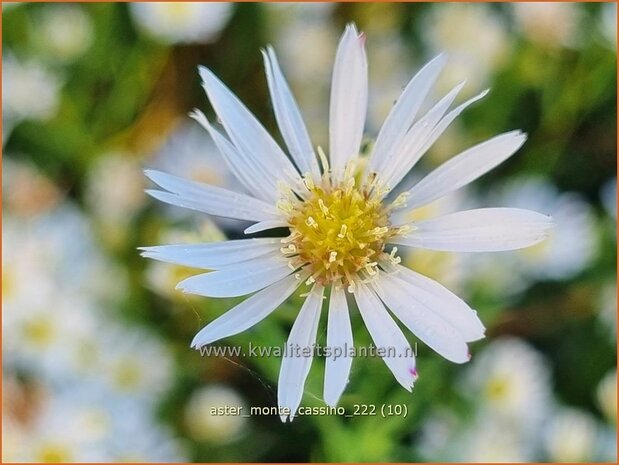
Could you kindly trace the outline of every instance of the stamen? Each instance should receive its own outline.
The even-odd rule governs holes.
[[[409,192],[404,192],[400,194],[399,194],[395,200],[394,200],[390,206],[391,209],[395,209],[404,207],[406,204],[407,200],[410,195]]]
[[[317,149],[318,154],[320,159],[323,170],[324,173],[328,173],[330,169],[327,156],[322,148],[323,147],[318,146]]]
[[[306,224],[314,228],[318,228],[318,224],[314,218],[310,216],[306,219]]]
[[[320,209],[321,210],[325,217],[329,214],[329,210],[322,199],[319,199],[318,202]]]
[[[288,222],[291,232],[289,236],[281,240],[281,253],[290,260],[288,265],[295,270],[301,267],[308,273],[307,284],[337,285],[353,293],[356,289],[356,281],[362,279],[374,279],[379,273],[379,263],[395,261],[398,257],[388,255],[383,252],[388,239],[396,234],[400,229],[392,227],[389,221],[389,207],[383,205],[379,198],[369,196],[366,191],[357,186],[353,173],[355,164],[347,164],[345,172],[338,175],[344,177],[332,185],[327,159],[322,149],[318,148],[318,153],[327,172],[323,175],[323,183],[317,186],[309,175],[304,175],[302,179],[308,189],[308,198],[291,197],[282,199],[281,206],[288,211]]]
[[[315,189],[315,185],[310,173],[305,173],[303,176],[303,181],[306,187],[309,191],[313,191]]]

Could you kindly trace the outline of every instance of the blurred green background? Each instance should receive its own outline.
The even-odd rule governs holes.
[[[554,4],[250,3],[67,4],[3,3],[2,25],[3,179],[3,460],[9,461],[616,461],[616,3]],[[236,184],[206,133],[185,115],[195,106],[213,115],[198,81],[197,64],[210,66],[278,138],[259,50],[272,43],[298,100],[316,146],[327,144],[329,78],[339,35],[350,20],[366,33],[370,76],[370,106],[366,131],[369,142],[407,81],[428,59],[445,50],[451,59],[435,89],[435,98],[466,77],[462,99],[490,86],[490,95],[467,111],[436,144],[411,175],[416,178],[459,151],[494,134],[519,128],[530,134],[527,144],[509,161],[448,201],[431,205],[422,215],[433,215],[462,206],[509,206],[529,208],[554,215],[557,226],[550,240],[529,250],[477,256],[411,251],[404,258],[407,265],[442,282],[476,308],[488,329],[486,339],[472,344],[472,362],[454,366],[419,343],[419,379],[411,395],[398,386],[380,359],[356,359],[341,405],[354,414],[355,405],[406,405],[407,416],[306,416],[283,425],[277,416],[213,416],[210,408],[221,406],[274,406],[280,359],[203,357],[188,346],[197,330],[233,305],[236,300],[197,298],[174,292],[175,283],[193,271],[140,258],[137,246],[241,237],[244,225],[162,206],[144,196],[144,167],[234,188]],[[300,304],[298,299],[287,303],[255,328],[218,344],[283,345]],[[314,361],[302,405],[321,407],[323,359]],[[352,319],[356,345],[368,345],[370,338],[354,310]],[[317,342],[325,343],[324,317]]]

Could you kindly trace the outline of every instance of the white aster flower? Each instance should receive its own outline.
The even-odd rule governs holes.
[[[125,153],[117,153],[113,152],[102,156],[95,162],[88,176],[86,199],[96,218],[104,224],[106,228],[114,228],[123,230],[143,205],[143,194],[144,182],[139,163],[132,155]],[[100,201],[105,195],[109,201],[105,202]]]
[[[506,22],[487,5],[470,3],[446,3],[432,5],[432,9],[424,18],[424,41],[432,52],[444,51],[449,54],[450,60],[443,77],[439,82],[439,87],[451,86],[453,82],[466,79],[472,93],[483,88],[495,70],[501,67],[509,55],[511,45]]]
[[[533,441],[525,439],[520,431],[510,426],[503,418],[494,416],[487,411],[477,412],[475,417],[470,421],[459,419],[451,412],[444,411],[432,414],[423,424],[419,444],[419,449],[427,461],[484,463],[515,462],[525,462],[534,458],[534,446]]]
[[[15,158],[4,157],[3,161],[2,178],[3,206],[7,212],[21,216],[36,216],[56,206],[63,196],[59,188],[33,165]]]
[[[141,2],[139,3],[129,3],[130,12],[137,25],[149,35],[165,43],[171,44],[182,43],[206,43],[216,40],[220,33],[227,23],[232,13],[232,4],[225,2]]]
[[[548,367],[540,354],[523,341],[513,338],[501,338],[488,345],[480,356],[476,358],[470,371],[466,374],[467,381],[476,400],[480,402],[480,410],[487,412],[490,417],[498,419],[509,425],[512,430],[535,435],[536,428],[544,418],[551,398],[551,391]]]
[[[525,37],[536,45],[545,48],[555,48],[576,46],[579,42],[578,29],[581,17],[578,4],[555,2],[520,2],[512,4],[516,23]]]
[[[43,50],[57,60],[66,62],[74,60],[83,54],[92,44],[94,36],[93,24],[89,15],[81,6],[64,4],[62,5],[50,5],[41,10],[37,16],[33,30],[37,41]]]
[[[232,389],[223,385],[215,385],[200,389],[193,394],[185,407],[184,415],[186,424],[190,433],[194,439],[201,441],[208,441],[221,444],[230,442],[238,438],[246,427],[248,415],[247,405],[241,396]]]
[[[376,347],[384,348],[384,361],[402,386],[411,391],[417,375],[413,350],[387,308],[431,348],[456,364],[470,360],[467,343],[484,337],[484,326],[471,308],[440,284],[400,265],[396,245],[460,252],[512,250],[536,244],[545,238],[552,223],[550,217],[526,209],[492,208],[463,211],[415,223],[397,219],[471,182],[508,158],[524,143],[526,136],[519,131],[506,132],[460,153],[391,201],[384,201],[388,193],[397,185],[450,123],[478,96],[448,111],[462,85],[458,85],[417,121],[417,112],[447,59],[442,54],[429,63],[411,80],[385,121],[362,173],[356,173],[368,99],[367,63],[364,48],[365,37],[349,24],[340,42],[334,66],[330,109],[329,158],[318,148],[322,171],[297,106],[271,47],[263,53],[277,123],[292,157],[291,161],[257,120],[208,68],[200,67],[204,88],[226,132],[219,132],[199,110],[192,114],[209,132],[231,168],[250,195],[185,180],[154,170],[145,174],[162,189],[147,192],[161,201],[211,214],[256,222],[244,232],[248,234],[279,227],[290,229],[287,237],[245,239],[212,244],[174,245],[144,248],[144,256],[213,271],[188,278],[176,286],[184,292],[213,297],[230,297],[256,293],[202,329],[191,342],[195,349],[248,329],[270,314],[301,287],[307,297],[289,335],[288,346],[308,348],[315,342],[325,291],[330,288],[327,347],[353,346],[346,292],[352,294]],[[291,351],[283,357],[278,393],[283,420],[292,419],[300,403],[312,359]],[[352,359],[350,354],[326,361],[324,397],[327,404],[335,406],[347,383]]]
[[[83,382],[68,384],[56,392],[50,391],[40,410],[27,431],[25,443],[18,461],[51,462],[55,463],[66,462],[102,461],[175,462],[182,461],[183,455],[176,453],[179,449],[173,438],[163,429],[158,426],[154,418],[139,404],[131,402],[128,398],[116,395],[99,384],[85,383]]]
[[[468,427],[459,439],[457,453],[451,458],[456,461],[464,461],[474,463],[503,463],[526,462],[532,459],[531,442],[527,441],[517,432],[506,425],[489,416],[482,415],[478,420]]]
[[[158,399],[171,385],[174,365],[170,351],[163,345],[159,339],[145,332],[132,328],[129,332],[123,327],[108,326],[102,328],[97,344],[100,349],[97,371],[94,375],[96,380],[102,380],[111,392],[149,404]]]
[[[3,123],[12,126],[27,119],[42,121],[48,120],[56,115],[60,102],[60,96],[61,80],[37,62],[31,61],[23,62],[10,55],[5,55],[2,60],[2,99],[3,109],[2,113]],[[3,132],[3,142],[6,137]]]

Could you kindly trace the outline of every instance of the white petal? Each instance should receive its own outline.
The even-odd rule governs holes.
[[[232,297],[245,295],[262,289],[284,278],[293,272],[288,265],[288,261],[281,255],[254,258],[243,262],[234,264],[219,270],[193,276],[180,282],[176,287],[186,293],[212,297]]]
[[[244,234],[251,234],[271,229],[283,227],[288,227],[289,225],[287,221],[283,219],[277,220],[267,220],[259,222],[248,227],[244,230]]]
[[[267,182],[261,177],[255,175],[256,170],[251,168],[256,162],[252,159],[247,157],[240,151],[223,135],[214,128],[209,122],[205,115],[200,110],[194,110],[189,115],[195,120],[205,129],[208,131],[221,154],[228,164],[231,171],[235,176],[248,190],[252,194],[256,197],[269,202],[273,201],[273,189],[271,184]]]
[[[203,86],[215,110],[234,145],[248,160],[252,160],[252,167],[255,171],[253,175],[260,178],[271,187],[273,192],[272,200],[276,200],[278,195],[277,186],[277,181],[286,181],[293,185],[299,185],[301,181],[295,167],[264,128],[258,121],[231,91],[208,69],[202,66],[198,68],[203,82]]]
[[[264,61],[268,84],[278,125],[292,157],[302,174],[311,173],[317,183],[320,178],[320,172],[317,161],[307,130],[296,102],[281,70],[275,54],[272,48],[268,47],[266,52],[263,52]]]
[[[336,406],[348,382],[352,361],[350,354],[354,343],[346,298],[344,290],[332,287],[329,305],[327,336],[327,346],[332,353],[326,359],[324,386],[324,400],[330,406]]]
[[[447,128],[464,110],[474,103],[485,97],[489,93],[489,88],[461,104],[452,110],[440,120],[440,123],[436,124],[424,142],[424,144],[419,151],[423,154],[431,147]]]
[[[478,340],[484,337],[485,329],[476,312],[469,307],[463,300],[436,281],[402,266],[397,266],[398,273],[394,276],[409,295],[414,295],[416,299],[428,308],[432,310],[455,327],[467,342]]]
[[[384,351],[383,359],[399,383],[405,388],[410,391],[417,376],[414,354],[408,342],[400,329],[388,313],[380,299],[364,284],[358,281],[354,294],[363,320],[378,350]]]
[[[495,137],[468,149],[446,162],[430,173],[417,184],[409,190],[409,197],[407,203],[406,211],[410,211],[418,207],[429,203],[455,190],[468,184],[503,162],[518,150],[526,140],[526,135],[518,131],[512,131]]]
[[[412,168],[423,155],[425,152],[420,150],[429,136],[432,130],[443,116],[458,94],[464,85],[464,81],[456,86],[426,113],[407,133],[392,158],[378,175],[383,184],[391,189],[397,185]]]
[[[419,109],[424,100],[446,62],[446,55],[441,54],[426,64],[410,81],[390,112],[378,134],[372,155],[368,163],[367,173],[379,173],[383,171],[394,152],[400,145],[405,135],[413,123]]]
[[[192,340],[191,347],[198,349],[203,346],[226,337],[237,334],[251,327],[261,321],[280,305],[298,288],[302,281],[294,276],[290,276],[253,295],[222,315],[202,329]]]
[[[253,221],[274,220],[282,218],[273,206],[252,197],[225,189],[187,180],[161,172],[152,170],[145,170],[146,176],[168,192],[156,190],[146,190],[147,193],[160,201],[218,216]]]
[[[306,299],[292,327],[287,343],[287,349],[282,361],[278,384],[278,403],[280,408],[288,408],[290,413],[280,417],[284,423],[288,418],[292,421],[302,398],[305,382],[310,370],[323,299],[324,290],[323,286],[315,286]],[[311,351],[309,357],[307,351]]]
[[[548,231],[552,228],[553,224],[551,217],[528,210],[512,208],[486,208],[458,212],[428,220],[422,221],[414,224],[415,229],[406,235],[393,237],[390,242],[398,244],[435,250],[458,252],[483,252],[513,250],[527,247],[539,243],[548,236]]]
[[[333,175],[335,179],[341,179],[347,163],[357,158],[360,150],[367,110],[368,87],[367,62],[364,47],[364,36],[359,34],[354,24],[349,24],[346,28],[338,47],[333,71],[330,104],[329,126],[330,162]]]
[[[198,244],[186,244],[166,245],[140,248],[141,256],[161,261],[191,267],[213,270],[268,254],[278,253],[281,246],[280,240],[276,238],[256,238],[252,239],[235,240]]]
[[[416,297],[414,293],[406,292],[406,288],[399,285],[400,281],[389,275],[382,272],[374,287],[384,303],[394,314],[413,334],[443,357],[455,363],[466,363],[469,359],[469,352],[463,337],[450,322],[444,319]]]

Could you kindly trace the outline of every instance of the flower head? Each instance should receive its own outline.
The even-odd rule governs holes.
[[[325,292],[329,288],[327,346],[332,348],[353,346],[346,293],[352,294],[375,345],[387,349],[383,358],[399,383],[410,391],[417,377],[414,353],[387,308],[424,342],[452,362],[463,363],[470,359],[467,343],[484,337],[484,328],[473,309],[437,282],[400,265],[396,245],[460,252],[513,250],[543,241],[552,223],[548,216],[522,209],[492,208],[464,211],[422,221],[410,221],[410,212],[470,183],[511,156],[526,140],[520,131],[507,132],[463,151],[409,189],[398,188],[400,182],[440,135],[465,108],[484,96],[485,92],[449,110],[463,84],[459,84],[419,119],[417,113],[447,60],[440,54],[414,76],[389,114],[367,159],[360,157],[368,100],[367,62],[364,47],[365,37],[349,24],[337,49],[331,89],[328,156],[312,145],[299,110],[271,47],[263,52],[267,78],[277,122],[289,152],[290,159],[243,104],[209,69],[200,68],[203,86],[226,133],[214,127],[199,110],[191,115],[208,131],[247,194],[185,180],[151,169],[145,174],[162,189],[148,191],[153,197],[168,203],[214,215],[255,222],[244,232],[251,233],[284,226],[290,233],[283,238],[254,238],[207,244],[185,244],[143,248],[143,256],[212,271],[184,279],[178,286],[183,292],[214,297],[229,297],[256,293],[202,329],[191,342],[195,349],[242,331],[261,321],[300,288],[307,296],[293,326],[287,344],[310,348],[315,341]],[[287,353],[282,360],[278,394],[280,407],[289,409],[282,419],[292,419],[300,402],[312,359]],[[324,401],[335,406],[347,383],[352,359],[349,353],[326,361]]]

